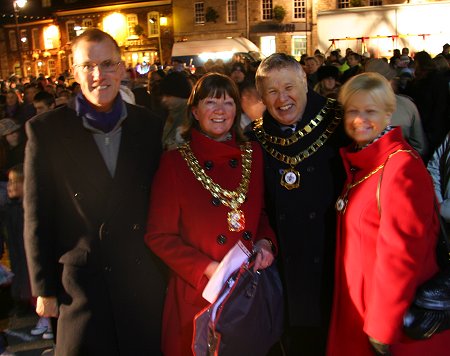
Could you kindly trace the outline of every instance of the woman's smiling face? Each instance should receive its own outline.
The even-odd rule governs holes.
[[[198,105],[192,108],[192,112],[196,120],[198,120],[201,131],[216,141],[223,141],[230,131],[235,119],[236,113],[236,105],[232,97],[227,94],[219,98],[211,97],[207,97],[199,101]]]
[[[373,141],[387,126],[389,124],[392,113],[386,111],[384,107],[374,100],[373,96],[367,91],[361,91],[354,94],[348,101],[345,106],[344,113],[344,127],[347,134],[359,147],[363,146]]]

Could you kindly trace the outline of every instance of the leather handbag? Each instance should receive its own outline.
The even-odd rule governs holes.
[[[433,277],[418,288],[412,305],[404,316],[404,331],[406,335],[413,339],[427,339],[437,333],[450,329],[450,243],[440,215],[439,216],[440,224],[440,234],[437,249],[438,263],[440,267],[440,271]]]
[[[437,261],[440,268],[438,273],[419,287],[416,293],[413,303],[405,314],[403,320],[403,329],[405,334],[409,337],[416,340],[427,339],[436,334],[446,330],[450,329],[450,243],[436,201],[435,202],[435,208],[440,224],[440,232],[436,252]],[[380,197],[381,185],[384,169],[390,157],[396,153],[405,152],[410,153],[413,157],[417,158],[415,154],[410,150],[398,150],[389,156],[385,163],[379,178],[376,195],[377,195],[378,210],[381,218],[381,210]]]
[[[263,356],[267,354],[271,346],[280,339],[283,329],[283,298],[281,281],[275,264],[263,270],[253,271],[253,263],[245,262],[237,271],[232,274],[224,285],[216,300],[197,315],[194,320],[194,335],[192,348],[195,356],[202,356],[210,355],[219,356],[234,356],[238,355],[255,356]]]

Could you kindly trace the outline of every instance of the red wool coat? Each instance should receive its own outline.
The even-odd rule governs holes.
[[[334,298],[327,356],[350,355],[373,356],[368,340],[368,335],[383,343],[390,344],[393,356],[449,355],[450,331],[439,334],[426,341],[414,341],[406,338],[402,331],[402,318],[413,299],[417,286],[435,274],[438,269],[435,260],[435,253],[438,229],[438,222],[433,200],[434,194],[431,180],[420,158],[413,158],[410,153],[400,152],[391,157],[384,169],[380,193],[381,217],[378,210],[376,192],[381,170],[350,190],[345,214],[338,213],[337,242]],[[412,149],[401,136],[400,128],[396,128],[369,146],[358,152],[354,152],[349,148],[340,149],[348,177],[346,184],[358,181],[385,162],[389,154],[399,149]]]
[[[246,202],[239,207],[244,213],[246,222],[244,231],[231,233],[228,229],[227,214],[231,209],[214,201],[212,196],[201,184],[190,170],[178,150],[170,151],[164,153],[152,187],[147,234],[145,238],[147,245],[172,269],[166,299],[163,320],[162,350],[166,356],[192,355],[191,347],[194,316],[209,304],[200,296],[208,280],[203,273],[211,261],[221,261],[231,247],[240,240],[251,250],[253,242],[265,237],[275,243],[275,239],[263,209],[263,170],[262,153],[257,145],[252,143],[253,152],[250,184]],[[241,151],[234,141],[216,142],[193,130],[191,148],[200,164],[214,181],[226,189],[235,190],[241,181]]]

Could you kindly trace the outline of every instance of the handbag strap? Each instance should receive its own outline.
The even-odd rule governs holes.
[[[447,258],[448,258],[450,262],[450,242],[444,223],[440,214],[439,208],[435,197],[434,200],[434,207],[438,217],[440,227],[440,231],[438,244],[442,245],[446,250],[448,254]],[[391,157],[398,153],[405,152],[409,153],[413,157],[418,160],[418,156],[413,153],[412,150],[399,149],[389,155],[384,164],[379,177],[376,194],[378,211],[381,218],[381,204],[380,200],[381,186],[383,176],[385,167],[387,163]]]

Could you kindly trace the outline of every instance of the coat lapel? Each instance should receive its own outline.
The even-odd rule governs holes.
[[[70,157],[74,162],[80,173],[79,175],[80,179],[86,179],[91,186],[98,192],[108,191],[112,181],[112,179],[91,132],[85,128],[82,123],[82,119],[75,115],[70,115],[65,119],[61,120],[61,125],[64,125],[64,130],[60,131],[65,133],[61,138]]]

